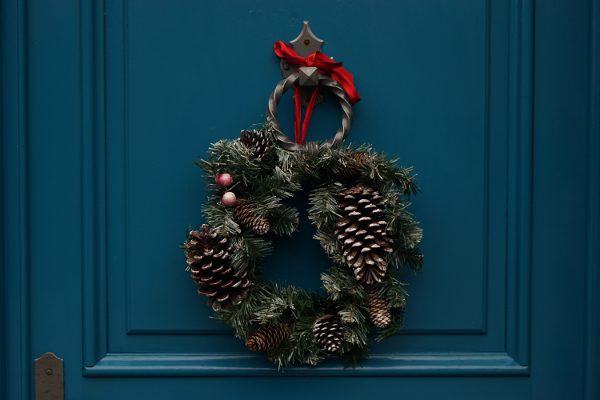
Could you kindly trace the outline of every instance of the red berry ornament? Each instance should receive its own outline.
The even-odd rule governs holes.
[[[237,201],[236,195],[232,192],[228,191],[223,194],[221,198],[221,203],[225,206],[229,207],[234,206],[236,205]]]
[[[215,177],[215,183],[220,186],[223,187],[228,187],[232,185],[233,181],[233,180],[232,176],[228,173],[220,173],[222,174],[217,174]]]

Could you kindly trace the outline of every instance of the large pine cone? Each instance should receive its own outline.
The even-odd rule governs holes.
[[[198,293],[208,297],[208,302],[215,311],[239,304],[247,295],[252,283],[248,278],[246,273],[234,270],[230,260],[231,245],[227,237],[220,237],[216,229],[210,229],[204,224],[200,230],[191,231],[184,246],[188,267],[191,272],[191,278],[198,286]]]
[[[259,216],[255,214],[252,204],[245,200],[241,200],[235,208],[235,217],[242,225],[260,235],[264,235],[269,231],[270,227],[269,221],[265,218]]]
[[[331,353],[335,352],[339,350],[343,339],[344,331],[339,318],[333,315],[325,315],[316,320],[313,326],[313,333],[320,348]]]
[[[262,159],[268,149],[270,145],[269,139],[266,132],[262,130],[241,130],[240,141],[253,150],[253,156],[259,159]]]
[[[388,237],[386,230],[387,225],[382,208],[382,196],[372,188],[361,184],[346,190],[341,193],[340,207],[342,211],[342,218],[338,221],[335,231],[338,240],[342,241],[343,256],[347,266],[353,270],[356,279],[366,284],[381,282],[387,271],[386,253],[392,252],[392,239]]]
[[[390,324],[391,320],[391,314],[389,309],[388,309],[386,300],[380,296],[375,293],[369,293],[367,303],[369,315],[374,325],[379,328],[385,328]]]
[[[275,349],[281,345],[289,337],[289,331],[286,324],[273,324],[260,327],[250,335],[249,335],[246,341],[246,345],[249,350],[256,352],[261,352]]]

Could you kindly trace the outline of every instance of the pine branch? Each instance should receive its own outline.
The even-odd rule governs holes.
[[[219,201],[211,200],[203,206],[202,211],[207,223],[214,228],[219,228],[232,235],[240,234],[241,230],[233,215],[233,211],[231,209],[224,207]]]
[[[344,265],[345,262],[342,255],[342,251],[339,242],[332,231],[327,232],[323,230],[317,230],[313,238],[319,241],[326,254],[331,258],[336,265]]]
[[[345,267],[333,267],[326,273],[322,273],[321,278],[323,285],[331,300],[335,302],[342,301],[352,303],[361,304],[365,302],[367,297],[367,294],[363,287],[356,279],[349,269]]]
[[[270,210],[269,217],[271,227],[271,231],[278,235],[292,236],[292,234],[298,230],[299,218],[299,214],[296,208],[281,205]]]
[[[272,246],[271,242],[249,233],[246,234],[233,236],[231,240],[234,251],[232,253],[231,257],[232,266],[238,270],[244,272],[248,272],[250,277],[255,277],[260,264],[272,251]]]
[[[327,185],[320,186],[311,191],[309,198],[309,207],[308,212],[309,218],[318,229],[320,229],[325,226],[332,226],[340,217],[337,196],[343,188],[341,184],[337,182],[334,182]]]

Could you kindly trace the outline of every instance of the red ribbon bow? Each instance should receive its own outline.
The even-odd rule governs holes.
[[[320,72],[329,76],[334,80],[339,83],[346,93],[351,104],[354,104],[361,99],[354,84],[353,75],[343,67],[341,62],[336,62],[322,52],[317,51],[305,57],[298,55],[291,46],[281,41],[277,41],[274,45],[274,51],[277,56],[290,64],[309,67],[316,67]],[[308,126],[318,95],[319,87],[317,86],[313,92],[306,110],[305,120],[300,130],[301,110],[301,98],[300,89],[297,85],[295,88],[295,120],[294,126],[296,143],[304,143]]]
[[[355,86],[353,76],[349,71],[342,67],[342,63],[333,60],[322,52],[317,51],[305,57],[301,57],[295,52],[291,46],[281,41],[277,41],[274,45],[274,51],[277,56],[291,64],[310,67],[316,67],[323,73],[329,76],[340,84],[346,93],[351,103],[354,104],[360,100],[359,95]]]

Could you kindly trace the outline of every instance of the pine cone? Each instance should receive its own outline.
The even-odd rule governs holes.
[[[391,315],[390,311],[387,306],[386,300],[374,292],[370,292],[368,296],[367,303],[369,315],[374,325],[379,328],[385,328],[390,324],[391,320]]]
[[[249,350],[256,352],[261,352],[275,349],[281,345],[288,338],[289,334],[288,326],[285,324],[273,324],[260,327],[250,335],[249,335],[246,341],[246,345]]]
[[[325,315],[316,320],[313,327],[313,333],[320,348],[331,353],[335,352],[339,350],[342,342],[344,332],[340,321],[338,317],[333,315]]]
[[[368,152],[359,151],[355,152],[348,153],[344,158],[345,169],[339,171],[337,175],[343,178],[351,178],[355,177],[361,173],[370,157],[370,155]]]
[[[262,130],[241,130],[240,141],[253,150],[253,156],[259,159],[262,159],[269,147],[270,143],[266,132]]]
[[[235,271],[231,265],[230,258],[231,245],[227,237],[220,237],[216,229],[210,229],[204,224],[200,230],[191,231],[184,246],[188,267],[191,272],[191,278],[198,286],[198,293],[207,296],[209,304],[215,311],[239,304],[246,296],[252,284],[245,272]]]
[[[357,280],[369,285],[375,282],[381,282],[387,271],[386,253],[393,252],[392,246],[393,240],[387,236],[386,228],[387,224],[384,218],[384,213],[382,209],[382,198],[378,192],[372,188],[361,184],[346,190],[341,193],[340,207],[342,211],[342,217],[338,222],[335,229],[336,238],[342,242],[343,256],[348,267],[352,269]]]
[[[237,203],[239,204],[235,208],[235,216],[239,222],[247,228],[250,229],[259,235],[264,235],[269,231],[270,227],[269,221],[266,218],[256,215],[250,202],[243,200]]]

